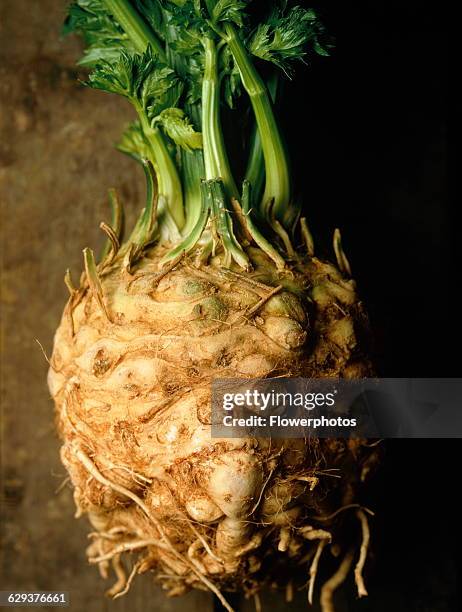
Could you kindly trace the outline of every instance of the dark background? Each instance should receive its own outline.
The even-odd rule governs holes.
[[[106,189],[115,185],[132,214],[142,198],[143,177],[134,164],[111,147],[132,114],[124,101],[78,86],[75,64],[80,44],[74,39],[60,40],[59,33],[67,2],[63,0],[0,0],[0,92],[2,99],[0,161],[2,188],[2,319],[4,338],[2,357],[2,395],[1,588],[70,589],[76,611],[206,610],[212,607],[210,598],[199,593],[171,602],[153,588],[148,577],[138,579],[127,597],[110,603],[102,597],[107,586],[85,562],[86,522],[74,520],[71,491],[65,487],[56,492],[64,477],[52,421],[52,405],[45,386],[47,364],[34,338],[39,338],[48,354],[66,295],[61,277],[69,265],[76,276],[81,268],[81,249],[99,244],[99,220],[107,218]],[[450,3],[358,1],[352,3],[328,1],[304,4],[318,7],[330,32],[336,36],[336,49],[330,58],[313,58],[308,67],[299,67],[295,80],[287,85],[280,112],[292,157],[298,191],[321,254],[332,256],[331,239],[335,226],[339,228],[374,329],[380,374],[397,377],[460,376],[456,339],[459,278],[454,261],[455,229],[447,192],[447,109]],[[381,612],[453,612],[457,611],[456,537],[458,529],[459,440],[404,440],[387,443],[387,459],[368,501],[377,511],[373,533],[374,558],[368,582],[370,598],[357,602],[352,584],[342,610]],[[264,610],[291,609],[273,595],[264,601]],[[306,608],[305,595],[301,596],[293,610]]]
[[[452,286],[456,277],[452,249],[453,233],[447,190],[447,123],[449,39],[448,30],[451,17],[445,3],[364,1],[344,2],[327,0],[315,3],[329,32],[335,34],[336,46],[329,58],[308,57],[311,66],[298,70],[298,77],[287,88],[280,116],[287,119],[286,128],[291,147],[295,172],[307,215],[317,235],[330,239],[334,227],[340,227],[355,276],[367,304],[375,331],[381,374],[389,376],[447,377],[460,375],[459,364],[449,355],[455,331],[449,314],[454,298]],[[296,99],[298,113],[291,110]]]
[[[298,79],[288,86],[281,110],[292,147],[294,168],[308,220],[327,252],[334,227],[341,228],[347,255],[369,311],[374,330],[380,375],[395,377],[441,377],[460,376],[460,360],[456,351],[458,330],[451,313],[457,310],[454,288],[461,280],[455,262],[455,223],[448,193],[448,103],[451,14],[448,3],[363,1],[341,2],[327,0],[316,3],[329,31],[336,35],[336,48],[329,58],[313,58],[310,67],[298,70]],[[457,598],[456,549],[455,539],[459,533],[455,481],[458,477],[460,440],[396,440],[387,442],[387,460],[376,485],[377,529],[377,562],[368,600],[350,604],[352,610],[454,611],[461,608]],[[296,99],[299,109],[294,118],[293,106]]]

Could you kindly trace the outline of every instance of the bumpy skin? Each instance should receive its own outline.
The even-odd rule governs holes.
[[[69,472],[79,513],[87,513],[95,529],[93,544],[88,549],[89,558],[105,573],[108,557],[118,564],[121,551],[133,548],[138,558],[137,572],[152,570],[170,594],[180,594],[190,587],[206,588],[205,579],[225,590],[239,589],[254,594],[266,582],[284,583],[292,573],[289,562],[306,564],[322,537],[341,547],[342,514],[323,520],[340,507],[353,502],[360,483],[370,470],[376,456],[359,441],[321,440],[212,439],[210,435],[210,381],[226,377],[319,376],[359,377],[372,371],[358,339],[367,333],[367,320],[356,295],[354,281],[343,278],[335,266],[312,257],[279,273],[259,249],[247,249],[254,268],[251,273],[222,269],[217,260],[196,267],[193,257],[186,257],[165,275],[160,265],[161,248],[155,248],[129,274],[119,260],[99,272],[109,321],[83,276],[82,286],[72,294],[56,334],[48,385],[56,403],[58,429],[63,440],[62,461]],[[272,288],[281,285],[280,291],[265,301]]]

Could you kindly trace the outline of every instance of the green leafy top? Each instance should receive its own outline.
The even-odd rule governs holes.
[[[210,12],[210,19],[213,24],[217,25],[223,22],[228,21],[232,22],[241,27],[244,25],[244,10],[246,7],[246,2],[238,0],[219,0],[212,8]]]
[[[80,65],[91,67],[102,61],[112,62],[116,61],[123,50],[135,53],[135,48],[132,41],[115,20],[108,13],[103,0],[80,0],[70,5],[67,18],[63,27],[63,34],[74,32],[83,35],[87,47],[84,51],[83,57],[79,61]]]
[[[255,56],[275,64],[287,74],[291,73],[291,63],[295,60],[303,60],[307,52],[307,45],[311,42],[314,51],[321,55],[328,55],[332,44],[326,37],[325,30],[314,10],[308,10],[297,6],[288,11],[277,9],[272,12],[267,22],[259,25],[249,42],[249,49]]]
[[[309,49],[321,55],[328,54],[330,46],[316,12],[281,0],[269,1],[267,17],[261,21],[252,1],[234,0],[76,0],[70,7],[63,31],[82,34],[87,45],[80,64],[91,68],[87,83],[91,87],[123,96],[135,106],[139,118],[126,131],[118,148],[140,161],[147,160],[156,175],[159,193],[159,207],[149,207],[159,215],[159,236],[172,242],[180,242],[171,253],[193,248],[209,223],[214,227],[213,236],[220,241],[226,263],[232,260],[245,267],[246,255],[236,236],[249,235],[280,267],[281,255],[276,252],[286,250],[299,215],[299,208],[293,200],[288,159],[265,81],[258,72],[258,60],[264,60],[291,76],[293,61],[305,60]],[[236,164],[230,162],[227,151],[250,151],[246,180],[247,201],[252,203],[244,217],[231,212],[231,198],[240,196],[234,176]],[[232,109],[236,108],[231,131],[225,132],[221,125],[223,101]],[[256,127],[247,132],[245,119],[251,111]],[[235,146],[230,148],[224,134],[237,136]],[[200,186],[203,180],[219,182],[209,189]],[[238,230],[247,217],[248,228]]]
[[[176,105],[181,95],[183,86],[173,69],[157,60],[149,46],[144,54],[130,54],[125,51],[120,52],[117,61],[111,62],[104,60],[97,64],[94,70],[89,76],[88,85],[94,88],[126,97],[143,110],[149,118],[154,118],[165,109]]]

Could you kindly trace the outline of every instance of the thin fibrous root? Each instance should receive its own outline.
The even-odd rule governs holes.
[[[185,251],[182,251],[178,256],[169,263],[163,267],[159,273],[157,274],[152,283],[152,287],[155,288],[162,279],[178,265],[185,256]]]
[[[356,514],[361,523],[362,535],[362,540],[359,558],[354,570],[355,580],[359,598],[366,596],[368,594],[365,586],[362,573],[366,560],[370,537],[370,532],[367,517],[363,510],[358,510]]]
[[[315,476],[296,476],[295,480],[307,482],[309,485],[309,491],[313,491],[315,487],[319,484],[319,478]]]
[[[207,586],[209,590],[213,592],[219,600],[224,608],[230,612],[235,612],[233,608],[229,604],[222,594],[220,590],[209,580],[200,572],[193,566],[193,570],[200,580]]]
[[[262,606],[260,597],[258,593],[255,593],[254,596],[255,612],[262,612]]]
[[[98,556],[102,556],[105,552],[102,539],[97,539],[92,542],[86,549],[86,553],[88,557],[92,557],[95,553]],[[100,575],[103,579],[107,579],[108,577],[109,561],[105,560],[98,564],[98,568]]]
[[[323,550],[327,543],[327,539],[323,539],[319,541],[312,563],[310,567],[309,573],[310,579],[309,578],[308,595],[308,601],[311,606],[313,602],[313,597],[315,581],[318,569],[319,561]]]
[[[299,532],[304,538],[310,541],[317,540],[323,540],[327,542],[325,543],[329,543],[332,541],[332,537],[331,533],[325,530],[321,529],[315,529],[311,526],[307,526],[300,529]]]
[[[110,534],[107,532],[101,532],[96,531],[86,534],[89,539],[99,538],[105,540],[109,540],[114,541],[121,538],[116,534]]]
[[[127,466],[115,464],[111,462],[106,469],[111,470],[115,470],[117,469],[128,472],[136,482],[142,486],[146,486],[146,484],[152,484],[152,479],[144,476],[138,473]]]
[[[70,481],[70,477],[69,476],[65,478],[64,478],[60,484],[56,489],[54,492],[55,495],[58,495],[63,489]]]
[[[237,272],[227,269],[223,269],[219,271],[221,276],[233,277],[255,288],[263,291],[263,295],[259,297],[264,297],[268,292],[272,291],[273,287],[264,283],[260,282],[253,278]]]
[[[105,580],[108,578],[109,574],[109,561],[105,560],[107,561],[103,561],[98,564],[98,569],[101,577]],[[97,541],[97,546],[99,554],[99,555],[103,555],[104,553],[104,547],[103,542],[101,539]]]
[[[119,525],[121,526],[115,526],[106,531],[93,531],[87,534],[88,539],[100,539],[113,540],[120,539],[121,536],[128,533],[129,531],[125,526]]]
[[[259,300],[250,310],[245,313],[244,317],[249,317],[253,315],[272,297],[276,294],[282,289],[282,285],[279,285],[271,290],[267,295]]]
[[[267,485],[271,478],[274,472],[274,468],[270,470],[270,471],[261,489],[258,499],[249,513],[248,516],[251,516],[257,509],[260,504],[262,498]]]
[[[315,549],[314,547],[310,547],[307,552],[307,553],[303,555],[301,559],[298,561],[298,565],[305,565],[309,563],[313,557],[315,553]],[[298,591],[302,591],[306,589],[307,589],[308,584],[309,580],[309,578],[306,583],[297,588]]]
[[[347,510],[352,509],[356,509],[361,510],[365,512],[371,516],[374,516],[374,512],[368,508],[356,503],[351,503],[353,504],[348,504],[339,508],[335,511],[329,515],[325,516],[313,516],[312,519],[318,521],[326,521],[330,520],[339,514]]]
[[[194,564],[202,573],[206,573],[206,569],[198,557],[198,552],[201,547],[201,541],[198,539],[191,544],[188,549],[188,557]]]
[[[239,547],[234,553],[234,557],[236,559],[253,550],[255,550],[261,546],[263,539],[263,532],[259,531],[253,535],[247,543]]]
[[[40,348],[43,355],[46,361],[50,367],[54,370],[55,370],[49,358],[48,357],[44,348],[40,341],[39,342],[38,338],[35,338],[35,340]]]
[[[285,599],[287,603],[291,603],[293,600],[294,593],[292,580],[291,580],[287,583],[286,588],[285,595]]]
[[[215,594],[225,609],[229,612],[234,612],[234,611],[222,594],[220,590],[207,578],[198,569],[195,565],[175,548],[166,534],[157,518],[153,516],[145,503],[134,493],[122,486],[112,482],[101,474],[95,465],[85,452],[80,447],[74,447],[74,454],[94,478],[102,484],[124,495],[136,503],[142,509],[145,514],[152,522],[157,529],[163,542],[161,546],[157,540],[156,545],[160,548],[164,547],[178,559],[186,563],[207,588]]]
[[[189,525],[191,529],[204,549],[213,559],[219,563],[224,564],[223,560],[213,552],[206,540],[195,527],[191,521],[189,520],[187,516],[183,515],[184,518]]]
[[[151,513],[147,506],[140,497],[128,489],[111,481],[102,475],[88,455],[79,447],[75,447],[74,451],[75,455],[93,477],[100,483],[129,498],[140,507],[148,518],[153,522],[162,538],[172,552],[177,552],[165,534],[160,523]]]
[[[286,552],[289,546],[291,538],[291,535],[290,530],[288,526],[285,526],[281,528],[280,532],[280,536],[278,546],[278,551],[282,552]]]
[[[164,544],[157,539],[151,539],[146,539],[129,542],[124,543],[116,547],[110,551],[104,554],[97,557],[92,557],[88,559],[91,564],[97,564],[103,561],[108,560],[124,552],[135,550],[140,548],[144,548],[150,546],[155,546],[164,550],[171,552],[169,548]]]
[[[132,569],[124,587],[122,590],[114,595],[113,599],[116,599],[125,595],[129,590],[132,582],[142,562],[141,560],[138,560],[134,565]]]
[[[333,597],[334,593],[337,589],[345,580],[352,565],[354,556],[354,549],[350,549],[343,558],[338,568],[335,572],[322,586],[320,596],[320,603],[322,612],[335,612]]]
[[[115,526],[111,528],[107,531],[108,534],[113,535],[119,535],[130,532],[128,528],[122,525],[118,525],[120,526]]]
[[[116,555],[112,560],[113,568],[117,578],[117,580],[114,584],[105,594],[109,597],[113,597],[122,590],[123,590],[127,582],[126,578],[126,574],[121,561],[120,555]]]

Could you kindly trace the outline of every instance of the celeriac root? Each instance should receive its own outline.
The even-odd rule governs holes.
[[[361,523],[362,539],[359,558],[354,570],[355,580],[359,598],[367,596],[367,592],[362,573],[366,560],[370,537],[370,531],[367,518],[365,512],[362,510],[358,510],[356,514]]]
[[[182,561],[187,563],[196,575],[205,585],[210,590],[214,593],[228,612],[234,612],[233,608],[229,605],[219,589],[208,579],[203,574],[198,568],[183,555],[177,551],[164,532],[162,527],[157,519],[153,517],[147,506],[138,496],[122,486],[112,482],[101,474],[89,457],[82,449],[76,448],[74,451],[75,455],[87,469],[94,478],[103,484],[128,497],[139,506],[156,527],[165,544],[155,541],[157,547],[166,549]],[[141,547],[139,542],[135,548]],[[146,546],[145,542],[142,547]]]
[[[287,603],[291,603],[293,600],[293,594],[294,596],[293,587],[293,582],[290,580],[287,584],[286,588],[285,599]]]
[[[321,522],[329,521],[335,517],[339,514],[347,510],[352,509],[359,509],[365,512],[371,516],[374,516],[374,512],[368,508],[363,506],[360,504],[351,503],[341,507],[332,513],[326,516],[314,516],[313,519],[317,521],[323,521]]]
[[[310,578],[308,588],[308,601],[311,606],[313,603],[313,598],[315,581],[318,569],[319,561],[323,550],[327,543],[327,540],[323,539],[319,541],[312,563],[310,567],[309,574]]]
[[[258,593],[255,593],[254,596],[255,612],[262,612],[262,606],[260,597]]]
[[[113,597],[122,590],[123,590],[126,584],[126,574],[121,560],[120,553],[112,558],[112,563],[114,571],[116,575],[117,580],[114,584],[105,594],[109,597]]]
[[[129,590],[132,582],[142,562],[143,561],[137,561],[134,565],[127,580],[124,588],[119,592],[115,594],[113,598],[116,599],[125,595]]]
[[[353,282],[331,264],[312,257],[276,270],[255,247],[249,249],[253,272],[238,272],[203,262],[194,267],[194,256],[184,255],[162,267],[164,252],[156,247],[137,262],[123,261],[132,268],[130,275],[120,268],[118,256],[105,268],[93,269],[93,261],[87,256],[87,275],[72,295],[56,337],[49,380],[56,403],[58,428],[64,441],[61,459],[70,473],[78,515],[88,514],[94,529],[89,559],[106,575],[110,562],[119,573],[117,591],[122,597],[138,573],[150,571],[170,595],[179,595],[192,588],[206,588],[216,594],[226,609],[231,610],[220,589],[238,590],[250,597],[270,583],[287,588],[288,594],[299,585],[286,585],[294,576],[289,571],[280,582],[279,563],[310,568],[305,587],[312,602],[323,549],[331,542],[341,551],[347,510],[370,512],[357,503],[363,465],[379,451],[359,441],[352,446],[345,440],[298,439],[210,438],[211,384],[216,378],[323,377],[367,377],[370,365],[358,338],[366,319]],[[368,545],[364,533],[356,573],[363,594],[362,574]],[[122,586],[120,560],[132,551],[137,556]],[[333,513],[340,499],[345,505]],[[109,310],[110,322],[100,303]]]
[[[350,549],[345,555],[336,571],[322,586],[320,596],[320,603],[322,612],[335,612],[333,597],[335,591],[345,580],[349,572],[353,562],[354,554],[354,549]]]
[[[108,552],[100,556],[90,558],[89,562],[93,564],[98,564],[104,561],[111,559],[120,554],[126,552],[143,548],[150,546],[155,546],[164,550],[170,552],[170,549],[164,544],[158,541],[158,539],[148,539],[131,542],[127,542],[122,544]]]
[[[86,468],[93,477],[102,484],[116,491],[129,498],[137,504],[154,524],[158,531],[160,536],[166,543],[169,549],[176,552],[173,546],[165,534],[161,525],[157,519],[151,515],[149,509],[143,501],[135,494],[128,489],[111,481],[102,475],[100,471],[96,467],[87,454],[80,448],[76,447],[74,453],[77,458]]]
[[[290,531],[289,527],[284,527],[280,530],[280,534],[278,546],[278,551],[282,552],[286,552],[289,546],[291,537]]]

